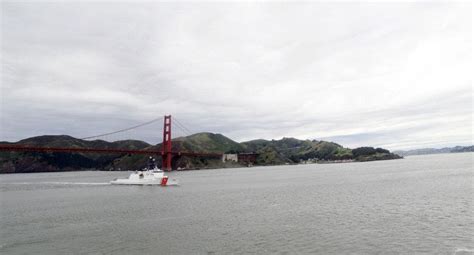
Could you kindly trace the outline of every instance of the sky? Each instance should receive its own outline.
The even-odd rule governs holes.
[[[1,69],[0,140],[15,141],[36,135],[61,134],[84,137],[130,127],[170,113],[192,133],[205,131],[222,134],[239,142],[255,139],[278,139],[290,137],[333,141],[350,148],[362,146],[384,147],[391,150],[473,144],[472,29],[472,4],[468,2],[405,2],[378,3],[372,2],[226,2],[120,2],[13,2],[1,1]],[[131,133],[129,137],[155,143],[161,139],[162,123],[158,122]]]

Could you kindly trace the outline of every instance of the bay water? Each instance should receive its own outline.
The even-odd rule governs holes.
[[[0,175],[0,254],[256,254],[435,254],[474,254],[474,153],[458,153],[407,157],[399,160],[353,163],[293,165],[175,172],[169,173],[170,178],[176,178],[180,185],[171,187],[149,186],[116,186],[107,183],[115,178],[126,178],[129,173],[93,171],[50,173],[12,174]]]

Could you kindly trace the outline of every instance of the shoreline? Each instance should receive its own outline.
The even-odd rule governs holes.
[[[301,163],[272,164],[264,165],[256,165],[248,166],[242,165],[238,166],[238,165],[223,167],[196,168],[182,169],[178,169],[180,170],[175,169],[169,172],[176,172],[199,171],[205,170],[226,169],[251,168],[260,167],[286,166],[311,165],[318,164],[322,165],[327,164],[338,164],[355,163],[359,163],[379,161],[384,161],[391,160],[404,159],[404,157],[399,158],[385,159],[363,161],[351,160],[345,160],[323,161],[323,160],[315,162]],[[115,170],[93,169],[74,169],[72,170],[45,171],[20,172],[0,172],[0,175],[15,174],[21,174],[42,173],[77,172],[127,172],[138,171],[129,169],[125,170]],[[419,156],[425,156],[424,154]]]

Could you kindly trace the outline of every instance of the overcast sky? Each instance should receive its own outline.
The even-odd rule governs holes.
[[[472,34],[472,7],[470,3],[302,3],[146,3],[15,3],[1,2],[1,119],[0,140],[16,141],[27,137],[46,134],[65,134],[80,137],[112,131],[141,123],[170,113],[193,132],[207,131],[223,134],[237,141],[288,137],[331,140],[348,147],[367,145],[396,149],[469,145],[473,143]],[[155,143],[161,136],[162,122],[132,134],[134,138]]]

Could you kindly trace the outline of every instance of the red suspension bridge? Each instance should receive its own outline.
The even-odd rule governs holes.
[[[111,154],[111,153],[124,154],[158,155],[162,157],[162,169],[168,171],[172,171],[172,161],[173,157],[180,156],[196,157],[219,158],[223,156],[224,152],[215,153],[205,152],[197,152],[174,150],[172,148],[172,123],[175,123],[178,128],[185,134],[190,135],[191,132],[182,124],[178,121],[172,122],[171,115],[165,115],[164,117],[162,143],[161,150],[153,149],[127,149],[105,148],[83,148],[61,147],[46,147],[22,145],[0,144],[0,151],[34,152],[53,152],[76,153],[98,153]],[[160,118],[139,125],[116,131],[93,136],[83,137],[84,140],[100,138],[128,131],[157,122]],[[242,154],[241,157],[246,161],[252,161],[255,155],[249,154]]]

